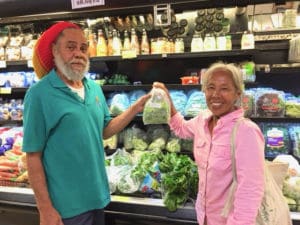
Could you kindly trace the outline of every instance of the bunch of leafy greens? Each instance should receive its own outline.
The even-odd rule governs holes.
[[[165,205],[169,211],[176,211],[178,207],[182,206],[190,197],[195,197],[197,193],[198,175],[196,166],[194,162],[186,155],[178,155],[175,153],[167,153],[159,164],[159,168],[162,174],[162,180],[161,182],[164,206]]]
[[[148,173],[152,175],[157,171],[153,171],[154,169],[153,164],[154,166],[155,162],[159,162],[161,158],[162,160],[163,155],[159,149],[152,151],[147,151],[143,154],[142,154],[132,172],[132,175],[140,180],[142,180],[146,177],[147,173]]]

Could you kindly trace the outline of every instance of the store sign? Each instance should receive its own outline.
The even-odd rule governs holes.
[[[71,0],[72,5],[72,9],[84,8],[88,7],[92,7],[96,6],[105,5],[105,0]]]

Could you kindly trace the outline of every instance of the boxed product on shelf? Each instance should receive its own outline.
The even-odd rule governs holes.
[[[296,118],[300,118],[300,99],[299,97],[291,96],[287,98],[286,97],[285,110],[285,115],[288,117]]]
[[[276,90],[269,88],[264,88],[260,89],[257,89],[257,91],[255,95],[255,116],[260,117],[284,117],[285,113],[285,103],[284,92]]]
[[[281,154],[289,154],[290,150],[290,142],[287,124],[271,123],[265,123],[263,126],[263,132],[265,139],[265,156],[268,157],[273,158]]]

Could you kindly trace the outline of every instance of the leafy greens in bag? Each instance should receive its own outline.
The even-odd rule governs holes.
[[[153,88],[151,91],[151,98],[146,102],[145,107],[143,113],[143,121],[145,125],[150,124],[166,124],[169,122],[170,118],[170,103],[168,97],[165,92],[161,89],[157,88]]]

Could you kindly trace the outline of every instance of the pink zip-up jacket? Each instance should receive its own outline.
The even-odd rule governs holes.
[[[171,119],[169,124],[172,131],[178,136],[182,138],[190,138],[194,139],[193,151],[194,157],[198,167],[199,180],[197,201],[195,206],[199,225],[203,225],[206,218],[206,225],[255,225],[255,220],[259,207],[261,203],[264,190],[264,138],[260,129],[254,122],[245,119],[240,124],[237,131],[236,140],[236,165],[238,185],[234,198],[234,206],[227,218],[221,217],[221,212],[224,206],[232,179],[231,157],[230,140],[233,127],[238,118],[243,117],[244,110],[238,109],[221,117],[214,128],[211,136],[208,127],[208,122],[212,116],[211,112],[207,111],[190,120],[185,120],[180,113],[176,113]]]

